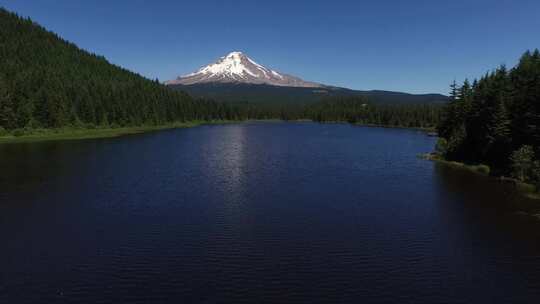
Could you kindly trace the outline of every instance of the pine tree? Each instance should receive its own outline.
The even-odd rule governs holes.
[[[491,142],[499,142],[505,144],[509,144],[511,139],[510,140],[511,131],[510,127],[511,123],[509,119],[505,105],[503,100],[499,100],[494,111],[493,111],[491,120],[489,124],[489,132],[488,137]]]
[[[534,151],[532,147],[525,145],[511,154],[510,160],[513,171],[513,176],[521,181],[527,181],[531,175],[533,169],[534,171]]]
[[[449,93],[450,95],[451,100],[455,100],[458,99],[458,93],[459,89],[456,80],[454,80],[450,86],[451,89]]]
[[[8,91],[6,82],[5,82],[3,77],[0,74],[0,126],[8,130],[16,128],[16,117],[14,107],[11,96],[10,96]]]

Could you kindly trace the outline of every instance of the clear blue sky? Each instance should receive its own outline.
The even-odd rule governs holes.
[[[357,89],[383,89],[418,93],[431,92],[447,93],[450,81],[477,77],[500,64],[514,65],[521,54],[527,49],[540,48],[540,0],[461,0],[295,1],[265,1],[147,0],[55,0],[0,0],[0,5],[34,20],[85,49],[103,55],[112,62],[149,77],[166,80],[191,72],[233,50],[243,51],[260,63],[280,71],[314,81]]]

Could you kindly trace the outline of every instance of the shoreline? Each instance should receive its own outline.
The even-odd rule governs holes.
[[[431,136],[432,133],[436,133],[436,128],[434,127],[430,128],[422,127],[414,127],[394,126],[381,125],[373,124],[368,124],[352,123],[352,125],[358,126],[371,127],[382,128],[401,129],[413,130],[425,132]]]
[[[202,121],[180,122],[157,126],[140,126],[132,127],[110,128],[103,128],[87,129],[81,128],[45,129],[39,129],[28,135],[16,136],[12,135],[0,136],[0,144],[32,143],[37,142],[55,141],[78,140],[108,138],[112,138],[158,131],[162,130],[194,127],[202,125],[219,124],[237,123],[240,121],[225,121],[217,120],[215,121]]]
[[[323,124],[348,124],[352,126],[365,127],[375,128],[396,129],[412,130],[424,132],[429,135],[432,136],[438,136],[434,134],[437,132],[435,127],[409,127],[401,126],[387,125],[373,124],[357,123],[353,123],[345,121],[324,121],[304,120],[298,120],[301,121],[310,121]]]
[[[421,131],[429,134],[435,130],[431,128],[407,127],[352,123],[336,121],[320,122],[307,119],[293,120],[288,121],[277,119],[250,119],[248,120],[225,120],[203,121],[180,122],[157,126],[141,126],[113,128],[99,127],[90,129],[82,128],[41,129],[33,130],[32,133],[19,136],[10,135],[0,136],[0,144],[30,143],[35,142],[74,140],[80,140],[106,138],[111,138],[157,131],[171,129],[196,127],[202,125],[225,124],[238,123],[261,122],[309,122],[325,124],[330,123],[349,124],[353,126],[395,129],[405,129]]]
[[[514,187],[518,193],[530,199],[540,201],[540,193],[536,191],[536,186],[528,183],[523,182],[513,178],[502,176],[496,176],[490,175],[490,169],[488,166],[481,164],[473,165],[460,162],[446,160],[437,155],[433,153],[427,153],[419,155],[420,158],[449,166],[455,168],[466,170],[472,173],[481,175],[487,178],[491,178],[514,186]]]

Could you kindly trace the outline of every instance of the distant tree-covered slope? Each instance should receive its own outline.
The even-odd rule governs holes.
[[[473,82],[465,81],[462,86],[452,85],[451,101],[445,109],[443,119],[439,126],[439,132],[442,138],[438,146],[440,151],[447,159],[476,163],[488,164],[496,174],[512,175],[520,180],[537,183],[540,190],[540,51],[527,52],[522,56],[518,65],[509,70],[504,65]]]
[[[215,118],[220,110],[224,116],[223,106],[209,101],[195,100],[185,93],[171,90],[163,85],[111,64],[103,57],[91,54],[64,40],[28,19],[22,18],[0,7],[0,127],[5,129],[26,128],[57,128],[72,125],[120,125],[162,124],[167,122]]]
[[[331,97],[307,107],[307,116],[311,119],[318,122],[339,121],[343,121],[358,124],[399,127],[410,128],[426,128],[431,129],[436,127],[439,122],[440,117],[443,106],[438,104],[402,104],[398,105],[374,104],[370,103],[370,99],[365,97]]]
[[[448,97],[440,94],[410,94],[406,93],[374,90],[375,91],[360,91],[343,88],[333,87],[312,88],[296,87],[290,87],[236,83],[201,83],[203,84],[183,85],[171,85],[174,89],[185,91],[194,96],[199,97],[211,98],[220,101],[238,103],[238,102],[286,104],[304,104],[315,103],[330,97],[347,97],[345,96],[366,97],[373,103],[392,105],[415,104],[440,104],[449,101]]]

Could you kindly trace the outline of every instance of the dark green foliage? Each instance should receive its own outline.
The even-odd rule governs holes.
[[[486,163],[492,168],[494,173],[505,175],[512,174],[517,178],[524,181],[534,181],[534,174],[533,163],[539,158],[540,136],[540,51],[526,52],[522,57],[518,65],[509,71],[503,66],[492,72],[487,74],[471,86],[467,80],[460,88],[452,85],[453,98],[445,108],[442,120],[438,127],[439,134],[448,141],[448,148],[445,155],[447,159],[475,163]]]
[[[296,105],[317,103],[327,98],[352,96],[368,98],[373,104],[401,105],[410,104],[442,104],[448,102],[448,97],[440,94],[411,94],[399,92],[383,91],[379,90],[365,91],[352,90],[344,88],[334,87],[314,88],[292,87],[283,87],[268,85],[247,84],[235,83],[201,83],[203,84],[185,85],[173,85],[171,87],[177,90],[183,90],[196,97],[214,99],[220,101],[237,103],[248,102],[258,104],[292,104]]]
[[[345,96],[343,97],[336,97],[326,98],[322,101],[311,104],[254,103],[247,103],[249,102],[229,104],[232,110],[241,119],[271,119],[294,120],[307,119],[319,122],[346,122],[359,124],[411,128],[433,128],[438,124],[442,105],[416,104],[392,105],[373,104],[370,99],[363,97]]]
[[[388,126],[398,127],[431,128],[435,127],[439,121],[441,106],[437,105],[420,104],[398,105],[390,105],[372,104],[367,98],[359,97],[336,97],[326,99],[323,101],[307,108],[307,114],[310,119],[321,122],[336,121],[345,121],[358,124]]]
[[[532,180],[533,180],[536,187],[536,191],[539,192],[540,192],[540,161],[536,161],[534,165],[534,168],[532,174]]]
[[[512,169],[512,176],[521,181],[527,181],[528,178],[531,177],[534,169],[534,159],[535,155],[532,147],[526,145],[517,150],[513,152],[510,158],[511,165]]]
[[[157,125],[175,121],[204,120],[219,118],[224,119],[234,118],[226,106],[209,101],[195,100],[184,93],[171,90],[164,86],[109,63],[103,57],[91,54],[62,39],[29,20],[21,18],[0,8],[0,126],[8,130],[20,128],[51,128],[93,126],[120,126]]]
[[[0,127],[7,128],[5,129],[10,129],[16,126],[16,122],[17,118],[15,114],[15,109],[13,101],[12,96],[9,92],[7,85],[7,83],[4,78],[0,73]]]
[[[25,135],[25,133],[24,129],[15,129],[11,132],[13,136],[19,137]]]
[[[448,150],[448,142],[447,140],[443,138],[439,138],[437,141],[435,148],[435,153],[436,151],[437,155],[446,155]]]

